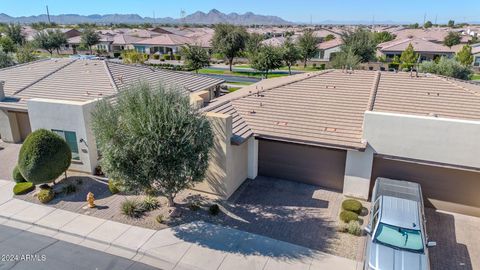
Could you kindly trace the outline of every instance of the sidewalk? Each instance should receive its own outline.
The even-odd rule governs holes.
[[[266,237],[203,222],[195,222],[158,231],[124,224],[70,212],[55,208],[31,203],[13,198],[12,193],[13,182],[0,180],[0,224],[35,233],[91,248],[163,269],[296,269],[325,269],[352,270],[362,268],[357,263],[351,260],[323,253]]]

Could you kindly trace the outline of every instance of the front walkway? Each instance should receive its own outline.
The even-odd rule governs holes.
[[[158,231],[124,224],[41,205],[36,204],[12,198],[12,192],[13,182],[0,180],[0,224],[43,235],[75,244],[84,246],[164,269],[310,269],[360,269],[359,265],[354,261],[262,236],[204,222],[194,222]]]

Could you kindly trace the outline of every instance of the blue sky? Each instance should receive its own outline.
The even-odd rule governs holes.
[[[49,5],[51,14],[73,13],[82,15],[116,13],[136,13],[142,16],[152,16],[154,11],[156,17],[171,17],[178,18],[182,9],[188,14],[192,13],[198,10],[206,12],[214,8],[226,13],[232,12],[243,13],[249,11],[260,14],[269,15],[276,15],[288,20],[296,22],[310,22],[310,17],[314,23],[326,20],[356,20],[371,21],[374,15],[376,21],[390,20],[395,21],[411,21],[422,22],[425,12],[428,20],[434,21],[436,16],[439,23],[444,22],[451,18],[457,21],[475,21],[480,22],[480,0],[403,0],[399,1],[385,0],[256,0],[238,0],[234,1],[228,0],[81,0],[77,1],[61,0],[0,0],[0,12],[13,16],[37,15],[45,12],[45,4]]]

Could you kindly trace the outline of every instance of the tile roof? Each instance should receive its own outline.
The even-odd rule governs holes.
[[[317,44],[317,48],[320,49],[324,49],[322,50],[333,48],[339,46],[341,46],[343,43],[342,39],[339,37],[337,37],[337,38]]]
[[[68,59],[63,58],[38,61],[26,64],[0,69],[0,80],[6,81],[4,88],[6,99],[0,102],[0,108],[4,108],[27,111],[27,100],[33,98],[42,98],[72,101],[86,101],[115,95],[119,91],[133,83],[141,81],[145,81],[151,84],[163,84],[177,87],[189,92],[200,91],[221,84],[223,80],[187,73],[170,71],[140,66],[128,65],[101,60],[90,60]]]
[[[161,34],[161,35],[147,39],[139,40],[141,41],[134,42],[134,44],[139,44],[156,45],[171,46],[180,45],[191,44],[193,45],[195,43],[193,39],[187,37],[174,34]]]
[[[435,43],[422,38],[409,38],[401,40],[395,40],[383,43],[376,46],[383,52],[398,52],[403,51],[411,44],[412,44],[416,52],[425,52],[448,53],[452,53],[455,51],[450,48],[446,46]]]
[[[355,71],[351,73],[338,70],[328,70],[328,71],[309,73],[280,78],[265,80],[214,100],[203,111],[208,111],[231,114],[233,118],[233,142],[240,143],[252,135],[260,137],[305,144],[345,149],[363,149],[366,143],[362,141],[364,111],[368,110],[415,115],[474,120],[480,121],[480,86],[458,80],[427,74],[412,75],[408,73],[396,73],[369,71]]]

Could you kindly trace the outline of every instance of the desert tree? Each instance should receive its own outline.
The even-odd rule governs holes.
[[[351,50],[354,54],[359,56],[362,62],[367,62],[373,60],[375,60],[376,46],[373,33],[368,30],[364,28],[357,28],[356,30],[344,32],[342,35],[342,39],[343,43],[342,47],[342,51],[347,52]]]
[[[314,57],[318,50],[317,49],[318,40],[314,35],[313,31],[309,29],[305,30],[303,34],[298,38],[298,45],[300,53],[301,59],[304,63],[304,67],[305,69],[307,65],[307,61]]]
[[[248,38],[245,45],[245,50],[247,57],[251,57],[249,56],[252,55],[258,52],[258,51],[262,45],[262,42],[264,39],[263,35],[256,33],[252,33],[248,35]]]
[[[81,36],[81,44],[84,46],[89,48],[90,52],[90,54],[93,54],[92,46],[93,46],[99,43],[100,41],[100,36],[94,29],[90,28],[86,28],[83,32]]]
[[[204,114],[191,106],[188,95],[183,94],[182,90],[160,85],[153,86],[145,83],[137,83],[130,86],[119,94],[114,105],[106,100],[99,101],[92,115],[92,126],[102,158],[100,163],[103,169],[109,177],[118,181],[127,192],[143,192],[147,190],[162,193],[167,197],[170,206],[174,206],[174,198],[180,192],[203,180],[209,164],[209,152],[213,144],[213,132],[209,121]]]
[[[23,43],[25,40],[25,38],[22,32],[22,27],[19,23],[15,24],[13,23],[9,23],[11,24],[8,24],[5,30],[5,35],[9,37],[14,43],[19,45]]]
[[[52,55],[54,50],[57,50],[57,53],[59,53],[59,49],[68,42],[67,41],[65,34],[60,31],[61,30],[56,30],[46,29],[48,30],[43,30],[37,33],[34,38],[34,42],[38,48],[44,49],[45,50],[50,53],[51,57]]]
[[[474,60],[474,58],[472,54],[472,47],[468,45],[464,45],[460,51],[456,53],[455,59],[460,63],[465,66],[468,66],[472,64]]]
[[[453,46],[461,43],[461,37],[460,33],[456,32],[450,31],[445,37],[443,41],[443,43],[444,45],[449,47],[450,48]]]
[[[287,37],[282,47],[282,57],[283,61],[288,68],[290,76],[291,74],[291,67],[296,64],[297,61],[301,59],[300,51],[296,43],[292,41],[292,37]]]
[[[0,48],[0,68],[3,68],[11,66],[15,64],[13,57],[9,54],[5,52]]]
[[[15,44],[13,40],[8,36],[4,36],[0,37],[0,47],[4,52],[8,53],[12,53],[16,51],[17,49],[17,44]]]
[[[216,24],[214,35],[212,41],[212,46],[214,51],[223,55],[227,58],[229,65],[229,70],[232,71],[233,59],[241,55],[245,48],[246,42],[248,38],[248,34],[244,27],[228,24]]]
[[[407,47],[402,53],[400,57],[400,61],[401,63],[400,67],[403,69],[412,69],[417,62],[419,57],[419,54],[415,52],[413,45],[410,43]]]
[[[18,63],[25,63],[30,62],[36,60],[35,48],[32,43],[33,42],[27,42],[20,46],[18,48],[16,54],[16,59]]]
[[[188,46],[183,47],[181,51],[182,56],[183,54],[184,60],[184,64],[190,69],[195,70],[196,73],[198,73],[198,70],[204,67],[209,65],[210,61],[210,57],[207,50],[199,46],[191,45],[186,45]]]
[[[356,69],[360,63],[361,62],[361,58],[357,55],[354,53],[352,49],[350,49],[346,51],[344,50],[335,54],[333,57],[332,61],[332,65],[334,68],[341,69]]]
[[[280,68],[282,64],[283,57],[281,48],[279,48],[269,45],[262,45],[255,54],[250,55],[250,63],[253,68],[259,71],[263,74],[264,78],[268,78],[269,71]]]

